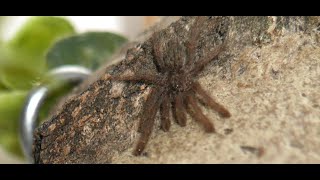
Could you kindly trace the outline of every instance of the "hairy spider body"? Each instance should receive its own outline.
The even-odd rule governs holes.
[[[186,112],[195,120],[204,127],[205,131],[210,133],[215,131],[213,123],[203,114],[197,102],[198,101],[219,113],[221,117],[229,117],[231,116],[228,110],[214,100],[201,86],[196,80],[196,77],[211,60],[217,57],[224,48],[224,44],[215,47],[214,50],[207,52],[207,56],[199,59],[195,62],[196,43],[200,35],[196,27],[200,23],[204,23],[206,17],[197,17],[194,25],[190,30],[192,37],[181,47],[177,38],[172,38],[166,45],[166,47],[161,46],[156,35],[150,38],[153,46],[153,61],[156,66],[157,73],[146,73],[140,74],[137,72],[133,75],[122,75],[113,77],[114,80],[141,82],[148,84],[152,84],[150,94],[146,100],[140,120],[138,130],[141,134],[140,138],[133,153],[135,155],[140,155],[143,151],[147,143],[152,132],[157,112],[160,111],[160,128],[164,131],[169,131],[171,123],[170,122],[170,110],[171,108],[172,115],[178,125],[185,126],[187,121]],[[166,53],[171,53],[171,56],[166,56]],[[185,58],[180,54],[185,53]]]

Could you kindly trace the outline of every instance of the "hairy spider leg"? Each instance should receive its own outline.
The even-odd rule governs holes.
[[[161,99],[161,94],[163,91],[162,89],[159,91],[158,92],[156,88],[151,88],[149,95],[144,105],[144,107],[142,112],[142,116],[140,119],[139,123],[138,132],[142,133],[144,128],[148,127],[148,125],[150,121],[150,116],[152,116],[152,114],[156,114],[157,112],[157,108],[159,108],[159,107],[155,105],[157,104],[159,99]],[[160,107],[160,104],[159,105]]]
[[[216,47],[215,47],[213,51],[207,53],[206,57],[203,58],[198,60],[196,64],[193,65],[193,68],[190,64],[187,68],[189,73],[194,74],[192,75],[197,75],[199,72],[203,70],[203,69],[208,63],[219,55],[219,53],[225,49],[225,45],[224,43],[220,45]]]
[[[169,131],[171,125],[170,118],[170,102],[168,94],[166,94],[163,96],[163,100],[160,107],[161,123],[160,127],[161,127],[162,130],[166,132]]]
[[[121,81],[128,81],[141,82],[147,84],[163,85],[164,84],[163,79],[161,76],[156,74],[156,75],[148,73],[149,74],[137,73],[133,74],[135,75],[129,74],[120,75],[112,76],[111,78],[112,80]]]
[[[161,102],[161,98],[163,90],[158,91],[154,88],[152,88],[149,96],[144,107],[143,115],[141,119],[140,120],[138,130],[141,134],[133,153],[136,156],[141,155],[147,143],[148,142],[152,132],[155,120],[155,117],[160,106]]]
[[[154,35],[151,39],[151,40],[153,47],[153,52],[154,56],[153,60],[157,68],[158,72],[163,72],[166,68],[166,66],[164,60],[163,53],[164,55],[163,50],[163,46],[162,48],[159,40],[158,42],[155,38],[155,37]]]
[[[199,28],[197,28],[199,25],[205,22],[205,17],[197,17],[195,20],[195,22],[190,29],[190,36],[189,40],[185,43],[186,49],[187,60],[186,67],[190,67],[191,65],[195,63],[195,57],[197,45],[198,45],[197,42],[200,38],[200,32],[201,32]]]
[[[207,54],[205,58],[199,59],[196,63],[196,56],[195,58],[198,42],[197,44],[198,40],[199,42],[201,30],[197,27],[202,24],[206,21],[206,17],[202,17],[200,16],[195,19],[195,22],[190,29],[190,38],[185,44],[186,48],[187,62],[185,66],[187,70],[187,72],[192,74],[193,75],[197,75],[210,61],[218,56],[220,52],[224,50],[225,48],[225,43],[222,44],[216,47],[213,51],[206,53]]]
[[[174,72],[172,71],[176,69],[176,59],[177,51],[176,51],[178,47],[175,46],[180,46],[176,43],[176,39],[172,40],[168,41],[170,42],[165,43],[165,47],[166,53],[164,55],[164,63],[166,67],[166,71],[169,72]]]
[[[172,110],[173,116],[177,123],[178,124],[182,127],[186,126],[186,117],[184,105],[183,100],[183,93],[179,92],[181,93],[176,94],[178,95],[174,98],[174,101],[172,105]]]
[[[213,124],[202,112],[202,111],[198,105],[197,106],[196,99],[193,94],[189,92],[186,96],[186,101],[187,109],[186,107],[188,114],[189,112],[190,116],[203,126],[205,131],[209,133],[211,133],[215,132],[215,129]]]
[[[213,110],[217,112],[218,112],[221,117],[227,118],[231,117],[231,115],[229,111],[223,106],[222,105],[217,103],[201,86],[198,82],[194,82],[192,89],[193,89],[195,93],[196,93],[201,97],[198,97],[198,100],[205,105],[209,107]]]
[[[176,38],[175,37],[172,41],[172,43],[170,45],[170,49],[172,49],[174,55],[172,60],[174,64],[174,69],[180,70],[184,65],[184,58],[183,60],[184,55],[183,53],[185,52],[184,47],[179,44],[179,40]]]

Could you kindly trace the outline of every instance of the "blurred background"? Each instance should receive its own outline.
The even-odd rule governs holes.
[[[69,20],[74,26],[77,32],[98,31],[106,31],[118,33],[130,39],[134,38],[137,34],[147,27],[151,25],[161,18],[158,16],[55,16],[58,17],[63,17]],[[23,24],[30,16],[8,16],[5,18],[8,18],[4,24],[1,31],[2,31],[1,37],[6,40],[13,36],[14,34]]]
[[[81,65],[94,70],[107,60],[122,44],[132,39],[147,28],[160,20],[160,16],[52,16],[0,16],[0,163],[27,163],[22,153],[19,138],[18,125],[20,113],[26,96],[30,89],[42,83],[51,83],[46,75],[50,69],[64,65],[71,64]],[[69,91],[72,87],[62,87],[45,102],[43,109],[40,110],[39,117],[40,121],[44,119],[53,105],[61,96]]]

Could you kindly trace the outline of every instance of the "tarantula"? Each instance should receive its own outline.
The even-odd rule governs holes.
[[[231,116],[228,110],[224,107],[216,102],[201,86],[195,79],[195,78],[210,61],[218,56],[225,46],[223,44],[215,47],[213,51],[206,52],[207,57],[202,57],[195,63],[195,58],[197,46],[197,42],[200,36],[200,32],[196,28],[200,23],[204,23],[206,17],[197,17],[194,24],[190,29],[192,37],[186,42],[184,47],[181,47],[177,38],[173,38],[167,45],[166,52],[160,44],[157,35],[152,35],[151,40],[153,47],[153,60],[158,72],[154,74],[141,74],[137,73],[133,75],[125,75],[112,77],[114,80],[140,82],[152,85],[150,94],[146,101],[139,124],[138,130],[141,134],[133,153],[135,155],[141,155],[148,141],[153,129],[156,114],[160,109],[160,128],[164,131],[169,131],[170,125],[170,107],[171,109],[173,118],[174,118],[177,124],[183,127],[186,126],[186,111],[194,120],[203,125],[205,131],[210,133],[215,131],[213,123],[203,114],[196,101],[198,101],[216,111],[220,114],[221,117],[227,118]],[[171,56],[166,56],[166,53],[172,53]],[[186,53],[183,57],[182,53]]]

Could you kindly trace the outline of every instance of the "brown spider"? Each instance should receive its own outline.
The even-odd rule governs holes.
[[[133,153],[135,155],[141,155],[147,143],[152,132],[157,112],[160,108],[161,126],[162,131],[169,131],[170,125],[169,112],[171,107],[172,114],[177,124],[183,127],[186,126],[186,112],[199,123],[203,125],[205,131],[210,133],[215,131],[213,123],[203,114],[197,103],[197,100],[203,104],[218,112],[222,117],[226,118],[231,116],[228,110],[221,105],[216,103],[214,99],[210,97],[197,81],[195,81],[195,78],[210,61],[218,56],[220,52],[224,50],[224,45],[219,45],[212,51],[208,52],[206,57],[202,57],[195,62],[196,47],[200,34],[196,28],[200,23],[204,23],[205,19],[204,17],[197,17],[193,26],[190,30],[192,36],[185,46],[181,46],[176,38],[172,38],[172,40],[167,43],[166,51],[163,50],[158,40],[160,35],[155,34],[151,39],[153,47],[153,60],[158,72],[155,74],[147,73],[136,73],[133,75],[124,75],[112,77],[115,80],[141,82],[143,83],[152,84],[150,94],[145,104],[139,124],[138,130],[141,134],[140,138]],[[172,53],[171,57],[166,55],[166,53]],[[185,59],[181,53],[185,53]]]

